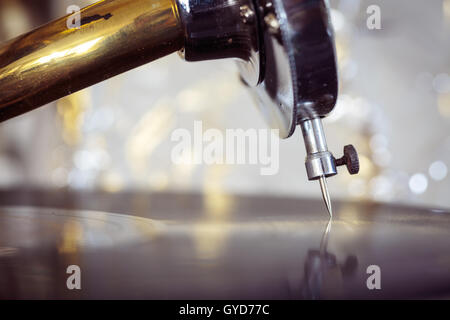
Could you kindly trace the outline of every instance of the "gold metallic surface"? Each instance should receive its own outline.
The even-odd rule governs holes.
[[[181,49],[183,42],[183,30],[181,26],[176,4],[174,0],[103,0],[81,10],[81,28],[67,28],[68,16],[52,22],[6,43],[0,49],[0,121],[4,121],[62,97]]]

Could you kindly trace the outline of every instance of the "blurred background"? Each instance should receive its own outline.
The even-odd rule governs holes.
[[[86,190],[113,192],[137,190],[142,191],[222,192],[301,197],[320,197],[319,184],[307,181],[304,165],[305,150],[299,129],[291,138],[280,141],[280,169],[278,175],[260,176],[260,167],[255,165],[175,165],[171,160],[171,151],[175,144],[170,138],[176,127],[193,130],[194,120],[203,120],[203,129],[216,128],[224,132],[229,128],[267,128],[250,95],[239,82],[235,62],[230,60],[189,63],[182,61],[176,53],[167,57],[116,77],[0,125],[0,189],[7,189],[19,187]],[[355,199],[371,199],[379,201],[443,207],[450,207],[450,6],[450,0],[331,0],[332,16],[336,32],[340,82],[340,94],[337,106],[325,123],[329,149],[339,157],[345,144],[354,144],[360,153],[361,171],[356,177],[344,173],[328,180],[332,198]],[[68,5],[85,6],[96,1],[68,0],[0,0],[0,42],[10,39],[52,19],[65,15]],[[369,30],[366,25],[368,6],[374,4],[381,8],[382,30]]]

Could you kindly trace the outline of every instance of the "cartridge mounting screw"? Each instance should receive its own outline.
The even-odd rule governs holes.
[[[360,167],[359,162],[359,158],[356,150],[353,145],[347,145],[345,146],[344,147],[344,155],[340,158],[335,160],[335,162],[336,166],[340,166],[345,165],[351,175],[356,174],[359,172]]]

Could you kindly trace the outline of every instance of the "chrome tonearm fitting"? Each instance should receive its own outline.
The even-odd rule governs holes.
[[[259,19],[261,44],[260,53],[262,80],[253,89],[262,111],[271,127],[278,129],[282,138],[291,136],[298,124],[301,128],[307,155],[305,162],[308,180],[319,180],[323,198],[331,217],[332,209],[326,178],[337,174],[336,166],[346,165],[351,175],[359,172],[358,154],[352,145],[344,146],[344,156],[337,161],[328,149],[321,119],[327,116],[333,109],[336,103],[338,91],[338,83],[334,35],[327,1],[319,0],[255,0]]]

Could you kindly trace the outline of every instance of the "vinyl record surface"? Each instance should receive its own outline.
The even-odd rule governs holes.
[[[450,298],[450,213],[444,210],[417,208],[369,203],[334,202],[335,217],[329,225],[323,202],[314,200],[231,196],[224,194],[190,195],[186,194],[83,194],[35,191],[7,191],[0,194],[0,298],[31,298],[86,299],[99,298],[176,299],[272,299],[383,298]],[[69,266],[80,267],[81,289],[68,290],[67,281],[72,273],[66,273]]]

